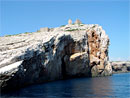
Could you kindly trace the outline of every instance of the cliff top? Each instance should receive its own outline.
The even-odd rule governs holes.
[[[54,32],[52,33],[61,31],[64,32],[69,32],[78,31],[82,31],[88,29],[94,28],[97,27],[102,29],[102,27],[97,24],[83,24],[79,19],[75,19],[77,20],[73,23],[72,22],[71,18],[70,20],[69,18],[68,23],[67,25],[62,25],[58,27],[52,28],[46,27],[40,28],[40,30],[35,31],[37,32],[28,32],[12,35],[6,35],[2,37],[0,37],[1,38],[6,37],[10,37],[17,36],[15,37],[20,36],[27,36],[31,35],[35,33],[43,33],[43,31],[45,35],[47,32]]]
[[[99,34],[102,33],[101,37],[104,38],[108,39],[108,36],[106,36],[105,32],[102,28],[102,27],[96,24],[82,24],[79,20],[73,24],[69,24],[54,28],[42,28],[36,32],[29,33],[25,33],[21,34],[8,36],[0,37],[0,67],[7,65],[9,64],[6,62],[12,62],[19,61],[19,56],[21,60],[22,59],[26,58],[31,57],[32,53],[28,52],[30,50],[37,51],[38,49],[39,53],[42,51],[43,43],[49,42],[50,41],[54,39],[58,41],[61,35],[62,36],[68,35],[70,36],[74,39],[72,40],[78,41],[86,36],[86,32],[90,30],[94,30],[95,31]],[[23,54],[24,56],[24,57],[22,56]],[[58,39],[55,39],[56,38]],[[25,55],[26,54],[28,55]]]

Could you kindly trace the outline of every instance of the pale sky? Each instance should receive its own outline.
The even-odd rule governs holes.
[[[67,24],[67,20],[71,18],[74,22],[77,18],[80,19],[83,23],[88,24],[97,24],[101,25],[106,32],[107,35],[109,36],[110,40],[109,52],[110,60],[130,60],[130,33],[129,26],[130,28],[129,22],[130,24],[129,15],[129,9],[130,9],[129,5],[130,1],[128,0],[0,0],[0,36],[15,34],[27,32],[32,32],[36,31],[42,27],[56,27]]]

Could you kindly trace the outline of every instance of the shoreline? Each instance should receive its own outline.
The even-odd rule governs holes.
[[[130,72],[130,61],[112,61],[111,63],[110,61],[112,68],[112,74],[125,73],[126,73]]]
[[[117,74],[126,73],[130,73],[130,71],[126,71],[128,72],[114,72],[111,74]]]

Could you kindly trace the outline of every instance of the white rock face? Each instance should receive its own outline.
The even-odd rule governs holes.
[[[47,31],[50,30],[49,28],[45,30],[28,34],[22,34],[5,37],[0,37],[0,86],[2,90],[15,88],[36,83],[41,83],[54,80],[68,78],[72,77],[87,76],[103,76],[110,75],[112,74],[112,70],[108,57],[108,51],[109,39],[102,27],[98,25],[87,25],[83,24],[75,25],[71,24],[73,25],[66,25],[64,26],[51,29],[51,31]]]
[[[0,70],[0,74],[2,74],[10,72],[16,69],[18,69],[18,68],[22,63],[22,61],[20,61],[15,63],[14,63],[7,66],[1,68]]]
[[[111,65],[112,67],[113,73],[117,73],[130,72],[130,61],[124,61],[126,62],[122,61],[113,61],[112,63],[111,61]]]

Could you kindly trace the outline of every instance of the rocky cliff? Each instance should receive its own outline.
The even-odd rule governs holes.
[[[130,72],[130,61],[124,61],[126,62],[122,61],[114,61],[109,63],[111,63],[113,73],[119,73]]]
[[[39,32],[36,32],[25,34],[14,35],[10,36],[0,37],[0,88],[3,90],[15,88],[19,88],[24,86],[36,83],[41,83],[54,80],[70,78],[74,77],[89,76],[95,77],[96,76],[105,76],[110,75],[112,74],[112,70],[111,66],[109,62],[108,51],[109,39],[102,27],[98,25],[90,25],[79,23],[72,24],[72,23],[67,25],[51,29],[50,28],[40,29]]]

